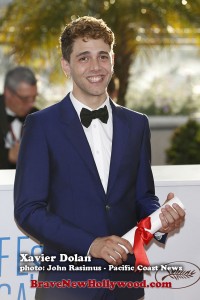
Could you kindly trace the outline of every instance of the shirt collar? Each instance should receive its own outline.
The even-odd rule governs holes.
[[[16,115],[10,108],[6,107],[5,108],[7,115],[13,116],[17,116]]]
[[[85,108],[92,111],[92,109],[81,102],[79,100],[75,98],[72,92],[70,92],[70,98],[73,105],[79,117],[80,117],[80,113],[83,107],[84,108]],[[109,113],[111,114],[112,113],[111,104],[110,106],[109,96],[107,96],[107,97],[103,104],[96,109],[98,109],[104,107],[106,104]]]

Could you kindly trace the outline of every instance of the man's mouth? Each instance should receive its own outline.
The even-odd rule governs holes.
[[[102,81],[103,80],[103,76],[101,75],[97,76],[91,76],[87,77],[88,81],[92,83],[97,83]]]

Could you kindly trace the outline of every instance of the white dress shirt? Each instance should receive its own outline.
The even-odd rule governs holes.
[[[112,114],[112,110],[108,96],[104,103],[99,107],[97,109],[104,107],[106,105],[108,110],[109,116],[108,120],[106,124],[102,122],[98,119],[93,119],[89,127],[87,128],[82,125],[87,139],[90,146],[93,157],[103,186],[105,193],[107,190],[108,180],[109,176],[110,164],[112,145],[113,129]],[[91,111],[93,110],[76,99],[71,92],[70,94],[70,98],[75,109],[80,119],[80,113],[82,108],[85,108]]]
[[[8,132],[5,140],[5,148],[9,149],[13,147],[16,141],[20,141],[21,137],[22,125],[24,124],[17,119],[16,119],[10,124],[11,126],[12,134],[11,131]],[[11,116],[15,116],[16,114],[10,110],[10,109],[6,107],[6,113]]]

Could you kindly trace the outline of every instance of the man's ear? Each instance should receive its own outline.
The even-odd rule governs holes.
[[[68,77],[70,77],[70,69],[69,62],[62,57],[61,60],[61,64],[64,74]]]
[[[113,52],[112,57],[112,75],[114,72],[114,68],[115,56]]]
[[[115,54],[113,52],[112,57],[112,61],[114,65],[115,59]]]

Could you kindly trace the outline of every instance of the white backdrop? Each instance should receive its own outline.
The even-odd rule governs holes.
[[[162,204],[166,198],[166,196],[169,192],[173,192],[180,198],[186,209],[186,219],[184,224],[180,230],[168,237],[165,247],[161,247],[158,243],[153,242],[148,248],[148,257],[152,265],[173,263],[173,265],[182,265],[186,271],[195,271],[195,274],[191,277],[181,274],[176,278],[168,277],[167,281],[172,282],[172,289],[162,288],[148,288],[145,292],[145,300],[152,300],[156,299],[169,300],[189,300],[200,300],[200,280],[194,284],[192,284],[200,278],[200,235],[199,231],[200,225],[200,165],[192,165],[188,166],[159,166],[153,167],[153,171],[155,180],[156,192]],[[147,272],[145,278],[148,282],[155,281],[155,272],[151,272],[150,276]],[[165,274],[164,272],[156,275],[160,280]]]
[[[19,261],[19,252],[26,252],[30,253],[34,251],[34,247],[38,247],[38,245],[22,233],[17,227],[14,221],[13,214],[13,193],[14,171],[9,171],[0,171],[0,299],[5,300],[30,300],[34,299],[35,290],[29,288],[30,284],[30,279],[37,279],[37,273],[19,273],[18,269]]]
[[[200,290],[200,281],[196,281],[200,278],[200,235],[198,230],[200,226],[200,165],[192,166],[163,166],[153,167],[156,188],[156,192],[163,204],[167,194],[172,191],[179,197],[186,207],[187,216],[185,222],[180,231],[169,236],[164,248],[154,241],[147,247],[147,254],[151,265],[169,264],[173,262],[171,265],[182,265],[187,272],[176,276],[172,274],[165,279],[162,278],[170,273],[162,272],[145,272],[145,278],[147,283],[159,281],[164,282],[168,281],[172,283],[172,288],[146,288],[145,293],[145,300],[180,300],[199,300]],[[0,299],[5,300],[34,300],[35,290],[30,288],[30,279],[37,279],[37,273],[18,273],[19,252],[25,252],[33,254],[40,253],[39,245],[23,234],[17,227],[13,219],[13,185],[15,171],[0,171]]]

